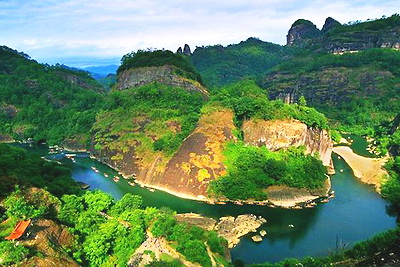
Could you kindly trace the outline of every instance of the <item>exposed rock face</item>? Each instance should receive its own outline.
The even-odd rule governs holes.
[[[188,56],[190,56],[192,54],[191,51],[191,50],[188,44],[185,44],[184,46],[183,53]]]
[[[379,84],[382,80],[393,79],[393,74],[387,71],[377,71],[369,69],[355,68],[327,68],[321,71],[311,72],[299,75],[279,73],[272,74],[265,78],[263,87],[269,89],[269,97],[272,99],[280,99],[287,103],[297,103],[300,96],[302,95],[307,99],[307,103],[315,107],[322,106],[334,106],[351,99],[358,95],[360,96],[364,95],[377,96],[382,93],[379,89]]]
[[[300,19],[293,23],[287,35],[287,44],[288,46],[297,45],[304,46],[300,44],[308,39],[314,38],[320,35],[320,32],[315,25],[311,22],[307,20],[301,19]]]
[[[244,141],[248,144],[259,146],[265,146],[273,152],[282,148],[286,149],[292,146],[298,147],[299,146],[306,146],[306,153],[311,154],[318,154],[321,160],[325,166],[331,166],[331,161],[332,145],[330,137],[326,130],[308,128],[306,124],[296,120],[276,120],[272,121],[258,120],[248,120],[243,123],[242,129],[244,136]]]
[[[177,68],[173,66],[167,66],[147,67],[137,68],[133,69],[125,70],[119,74],[117,79],[118,83],[116,88],[119,90],[123,90],[132,87],[137,87],[154,82],[158,82],[166,85],[180,87],[190,91],[198,91],[204,94],[204,95],[208,95],[206,88],[199,83],[189,79],[183,77],[176,74]]]
[[[310,47],[316,47],[321,50],[337,53],[351,52],[380,47],[400,49],[400,29],[399,20],[394,15],[386,20],[382,19],[377,23],[373,21],[359,23],[354,25],[342,25],[337,21],[330,17],[327,18],[321,31],[317,29],[315,25],[310,21],[302,19],[297,20],[288,31],[287,40],[287,46]],[[357,27],[359,24],[364,24],[364,27]]]
[[[226,142],[235,138],[231,132],[235,127],[233,121],[233,112],[229,110],[225,110],[216,111],[210,114],[205,114],[200,119],[197,128],[183,142],[180,148],[177,152],[167,164],[165,171],[162,175],[155,175],[150,171],[144,171],[138,176],[138,180],[147,184],[162,188],[165,190],[197,198],[205,198],[207,195],[207,190],[209,182],[225,174],[226,169],[223,163],[223,157],[222,153],[223,147]]]

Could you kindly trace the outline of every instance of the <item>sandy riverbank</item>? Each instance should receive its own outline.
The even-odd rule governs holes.
[[[383,165],[387,162],[388,158],[370,158],[361,156],[353,152],[352,148],[345,146],[338,146],[333,148],[333,152],[337,154],[343,158],[353,171],[355,177],[359,179],[363,182],[369,184],[374,185],[377,191],[380,192],[380,188],[384,177],[388,173],[383,169]]]
[[[314,201],[318,199],[323,196],[328,196],[331,188],[331,183],[330,178],[328,175],[323,189],[317,190],[320,192],[312,192],[312,193],[305,189],[299,188],[292,188],[284,186],[272,186],[268,188],[266,192],[269,196],[269,200],[273,205],[277,207],[290,208],[299,207],[304,203],[309,203]]]
[[[326,181],[325,192],[321,192],[317,194],[311,194],[308,192],[303,192],[293,197],[293,198],[280,199],[275,198],[262,201],[249,200],[247,201],[237,201],[221,200],[211,199],[203,195],[198,195],[196,196],[179,192],[163,186],[158,185],[148,184],[138,180],[134,180],[136,184],[142,187],[150,188],[162,191],[180,198],[185,199],[204,202],[211,204],[226,203],[231,202],[235,204],[241,205],[245,204],[254,205],[258,205],[276,207],[291,208],[298,207],[300,203],[310,202],[326,195],[327,195],[331,187],[329,176]],[[131,176],[124,173],[107,163],[101,161],[95,157],[90,156],[94,159],[104,164],[117,171],[121,175],[125,178],[130,178]],[[296,188],[292,188],[293,190],[297,190]]]

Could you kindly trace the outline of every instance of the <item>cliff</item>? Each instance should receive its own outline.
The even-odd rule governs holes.
[[[202,115],[195,130],[183,141],[179,149],[169,161],[166,165],[165,172],[161,174],[156,173],[156,169],[157,161],[161,160],[158,158],[154,160],[153,168],[146,170],[142,170],[137,178],[138,181],[152,187],[156,187],[177,194],[183,195],[190,198],[201,198],[205,199],[207,195],[207,190],[209,182],[226,173],[226,168],[223,163],[223,158],[222,151],[225,143],[236,138],[231,134],[235,127],[233,123],[233,112],[227,109],[223,109],[207,114]]]
[[[290,46],[296,45],[297,46],[304,46],[310,43],[313,39],[317,37],[321,34],[320,32],[314,24],[310,21],[302,19],[300,19],[295,22],[292,25],[288,32],[287,37],[287,45]]]
[[[330,167],[332,166],[331,156],[332,150],[332,143],[328,132],[325,130],[310,128],[305,124],[297,120],[275,120],[271,121],[259,120],[245,120],[242,127],[245,143],[257,146],[265,146],[270,150],[275,151],[281,149],[286,149],[290,147],[294,147],[305,146],[307,154],[318,155],[325,166]]]
[[[208,95],[206,88],[196,81],[186,78],[185,79],[184,75],[177,74],[182,72],[179,68],[169,65],[165,65],[163,66],[154,66],[137,68],[133,68],[124,70],[118,74],[117,81],[116,90],[123,90],[132,87],[139,87],[150,83],[155,82],[161,83],[170,86],[174,86],[178,87],[183,88],[190,91],[196,91],[200,92],[206,96]]]
[[[355,22],[343,25],[328,16],[321,31],[310,21],[302,19],[296,21],[291,27],[288,32],[287,39],[287,46],[305,47],[309,48],[311,47],[335,53],[341,53],[351,51],[356,51],[379,47],[400,49],[400,16],[396,14],[388,18],[384,17],[376,20],[368,20],[364,22]]]

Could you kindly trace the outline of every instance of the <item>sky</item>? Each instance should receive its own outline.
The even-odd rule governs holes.
[[[286,41],[286,34],[293,22],[301,18],[311,20],[318,28],[322,28],[326,17],[332,17],[342,23],[347,23],[351,21],[373,19],[400,13],[400,0],[348,0],[344,1],[278,0],[155,0],[148,1],[137,0],[0,0],[0,44],[26,53],[39,62],[51,64],[59,63],[77,67],[81,67],[114,64],[119,64],[121,57],[129,52],[147,48],[166,49],[173,51],[187,43],[193,51],[197,46],[203,46],[220,44],[225,46],[245,40],[249,37],[256,37],[262,40],[284,45]]]

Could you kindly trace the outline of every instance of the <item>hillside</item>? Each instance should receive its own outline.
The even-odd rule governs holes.
[[[215,180],[224,178],[230,171],[225,164],[226,156],[224,151],[230,141],[237,142],[241,135],[243,121],[250,119],[274,120],[293,119],[300,120],[305,130],[315,128],[317,132],[327,128],[325,117],[310,107],[284,104],[280,101],[269,101],[266,93],[250,80],[237,83],[232,87],[226,87],[209,95],[197,80],[188,79],[199,75],[190,67],[187,56],[164,51],[144,52],[140,51],[126,56],[118,72],[117,83],[110,95],[110,100],[105,110],[99,114],[92,130],[93,136],[93,153],[98,159],[122,172],[125,176],[132,177],[140,184],[160,189],[183,197],[204,200],[209,199],[210,192],[214,198],[245,200],[254,196],[244,194],[235,196],[226,194],[225,190],[209,189]],[[290,186],[313,188],[323,187],[325,169],[319,161],[312,157],[302,158],[301,154],[293,153],[293,166],[286,182],[282,179],[279,184],[288,184],[289,179],[295,181]],[[323,182],[305,183],[299,175],[296,179],[291,176],[296,165],[301,165],[312,158],[319,169],[315,176]],[[251,184],[258,190],[275,183],[266,177],[267,182]],[[295,146],[307,146],[304,137],[300,134],[299,141]],[[315,144],[322,141],[314,138],[313,148],[308,153],[315,154]],[[330,158],[328,150],[318,151],[324,157]],[[330,135],[326,134],[328,148],[330,144]],[[266,196],[261,194],[259,200],[265,200]],[[289,148],[277,146],[275,150]],[[284,161],[281,155],[278,161]],[[330,160],[324,163],[329,166]],[[234,185],[235,190],[241,188]]]
[[[39,64],[24,54],[3,46],[0,51],[0,140],[23,140],[31,138],[35,141],[45,141],[51,144],[59,144],[68,139],[78,147],[85,148],[89,136],[88,134],[97,112],[101,106],[104,99],[103,89],[88,73],[67,68],[60,65],[51,66]]]
[[[361,134],[372,133],[372,128],[389,119],[393,119],[400,110],[399,92],[400,84],[399,76],[400,72],[400,51],[383,48],[377,48],[362,52],[339,55],[329,54],[311,54],[306,57],[295,57],[291,61],[280,64],[264,78],[261,86],[267,90],[269,95],[273,99],[281,99],[288,103],[296,103],[301,96],[305,97],[309,105],[314,107],[328,116],[334,127],[349,131],[357,132]]]
[[[256,38],[250,38],[245,41],[243,41],[238,44],[233,44],[226,47],[220,45],[197,47],[191,56],[191,60],[202,76],[207,86],[211,88],[222,86],[239,81],[244,78],[251,78],[258,79],[267,73],[269,69],[275,66],[282,61],[282,57],[286,56],[292,49],[268,42],[264,42]]]
[[[247,77],[255,79],[261,87],[267,91],[270,99],[280,99],[287,103],[298,103],[300,97],[304,96],[309,106],[314,107],[325,114],[330,120],[332,126],[345,131],[364,134],[373,132],[373,127],[393,118],[399,111],[398,91],[399,85],[399,64],[400,22],[399,15],[395,14],[390,17],[363,22],[355,22],[347,25],[340,23],[332,18],[327,18],[323,27],[320,31],[311,21],[300,19],[294,22],[287,34],[287,46],[280,46],[252,38],[242,42],[224,47],[219,45],[215,46],[197,47],[191,57],[192,61],[199,70],[206,84],[217,90],[223,85],[235,82]]]

